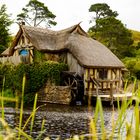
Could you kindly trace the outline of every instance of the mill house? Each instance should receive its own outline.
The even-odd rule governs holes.
[[[46,61],[50,60],[52,61],[63,62],[68,65],[69,70],[62,73],[62,76],[64,80],[64,86],[69,86],[71,89],[72,96],[78,96],[81,98],[89,95],[93,97],[100,96],[104,100],[112,100],[116,97],[122,97],[123,93],[123,71],[125,68],[124,64],[105,46],[96,40],[95,40],[88,36],[88,34],[83,30],[79,24],[70,27],[63,30],[57,31],[53,31],[49,29],[45,28],[41,28],[28,26],[24,25],[20,25],[20,27],[11,46],[1,54],[1,61],[6,61],[4,60],[10,61],[15,64],[22,63],[34,63],[34,52],[37,51],[44,53]]]

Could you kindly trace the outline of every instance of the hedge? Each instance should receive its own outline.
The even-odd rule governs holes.
[[[25,94],[30,94],[34,95],[45,83],[49,81],[52,84],[59,85],[61,81],[60,73],[68,69],[67,65],[63,63],[60,63],[51,61],[47,61],[45,62],[36,63],[30,64],[20,64],[16,66],[15,65],[7,64],[0,64],[0,75],[1,81],[0,86],[2,89],[2,83],[4,76],[5,78],[4,89],[12,89],[13,91],[17,90],[20,92],[21,92],[22,86],[22,81],[24,73],[26,75],[26,79]]]

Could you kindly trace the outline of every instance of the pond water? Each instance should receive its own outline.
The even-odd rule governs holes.
[[[40,134],[41,126],[43,118],[45,120],[45,124],[44,126],[45,130],[42,136],[42,139],[48,136],[52,139],[54,139],[58,137],[61,137],[61,139],[66,139],[71,137],[74,135],[83,135],[86,137],[90,136],[89,135],[89,116],[94,116],[95,107],[92,107],[90,113],[87,106],[74,106],[62,105],[52,104],[48,104],[43,107],[39,108],[39,109],[36,113],[33,131],[31,135],[35,138]],[[19,118],[19,112],[15,112],[15,108],[6,108],[5,111],[5,118],[6,120],[13,129],[17,126],[18,126]],[[111,128],[112,120],[111,122],[112,115],[112,107],[104,107],[104,115],[105,127],[109,134],[110,131],[111,133],[112,127]],[[23,125],[25,123],[27,119],[30,115],[32,110],[30,109],[24,109],[23,121]],[[117,109],[114,109],[114,119],[117,119],[118,115]],[[128,110],[128,120],[131,120],[132,110]],[[100,125],[97,125],[97,129],[99,136],[101,131]],[[25,130],[25,132],[29,133],[30,128],[29,124]],[[100,119],[98,122],[100,123]]]

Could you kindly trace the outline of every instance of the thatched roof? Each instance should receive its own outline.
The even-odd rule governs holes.
[[[5,51],[1,53],[1,56],[10,56],[10,47],[8,47]]]
[[[20,28],[19,32],[18,32],[14,41],[11,48],[11,52],[13,52],[14,48],[17,44],[19,38],[22,33],[28,38],[37,50],[45,52],[51,52],[56,53],[54,52],[68,51],[76,58],[80,65],[84,66],[85,67],[116,67],[123,68],[124,66],[122,62],[106,47],[102,44],[97,41],[92,39],[93,38],[88,37],[87,33],[81,28],[79,24],[78,24],[63,30],[57,31],[53,31],[49,29],[38,28],[29,26],[22,25]]]
[[[48,29],[36,28],[31,27],[27,26],[22,26],[22,28],[25,34],[29,38],[32,43],[36,48],[37,50],[44,51],[61,51],[66,49],[65,46],[65,44],[71,33],[75,32],[75,31],[82,35],[87,36],[86,32],[83,31],[79,25],[75,25],[71,27],[60,31],[53,31]]]
[[[84,66],[85,67],[121,67],[119,68],[124,67],[124,65],[109,49],[99,42],[91,38],[87,38],[87,37],[76,34],[70,34],[72,35],[68,38],[67,45],[71,53],[76,57],[80,64]]]

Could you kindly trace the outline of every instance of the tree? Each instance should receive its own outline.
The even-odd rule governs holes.
[[[118,13],[116,11],[112,11],[110,8],[110,6],[109,6],[105,3],[97,3],[92,5],[91,5],[89,9],[89,12],[95,12],[95,18],[94,16],[93,21],[91,20],[90,22],[92,23],[94,20],[95,22],[96,23],[94,27],[95,33],[96,35],[96,27],[98,27],[97,19],[98,20],[102,18],[109,17],[113,17],[111,16],[116,17],[118,16]]]
[[[89,7],[89,12],[95,12],[96,16],[95,15],[95,20],[99,20],[97,19],[108,17],[108,16],[111,17],[111,16],[116,17],[118,16],[118,14],[116,11],[112,11],[110,8],[110,6],[109,6],[105,3],[96,3],[98,4],[91,5],[90,9]]]
[[[50,25],[54,25],[58,24],[54,21],[54,19],[56,16],[50,11],[49,11],[48,7],[44,5],[45,4],[36,0],[30,0],[28,4],[27,4],[25,8],[22,9],[22,13],[21,13],[17,15],[17,19],[18,21],[22,21],[23,23],[23,21],[29,25],[38,26],[42,24],[42,23],[46,23],[44,24],[50,27]]]
[[[128,30],[120,20],[116,19],[117,14],[118,16],[117,12],[113,12],[110,8],[110,7],[105,4],[97,4],[93,5],[92,6],[92,10],[97,13],[96,14],[95,20],[96,18],[96,24],[89,29],[89,33],[92,34],[92,38],[93,37],[100,41],[104,44],[114,53],[120,58],[122,58],[125,56],[133,56],[134,54],[133,52],[134,48],[130,46],[133,44],[132,35],[132,33]],[[91,8],[90,9],[91,11]]]
[[[0,9],[0,53],[1,53],[8,47],[11,40],[11,38],[9,32],[9,27],[13,22],[10,18],[10,14],[9,16],[6,12],[7,9],[5,4],[1,6]]]

